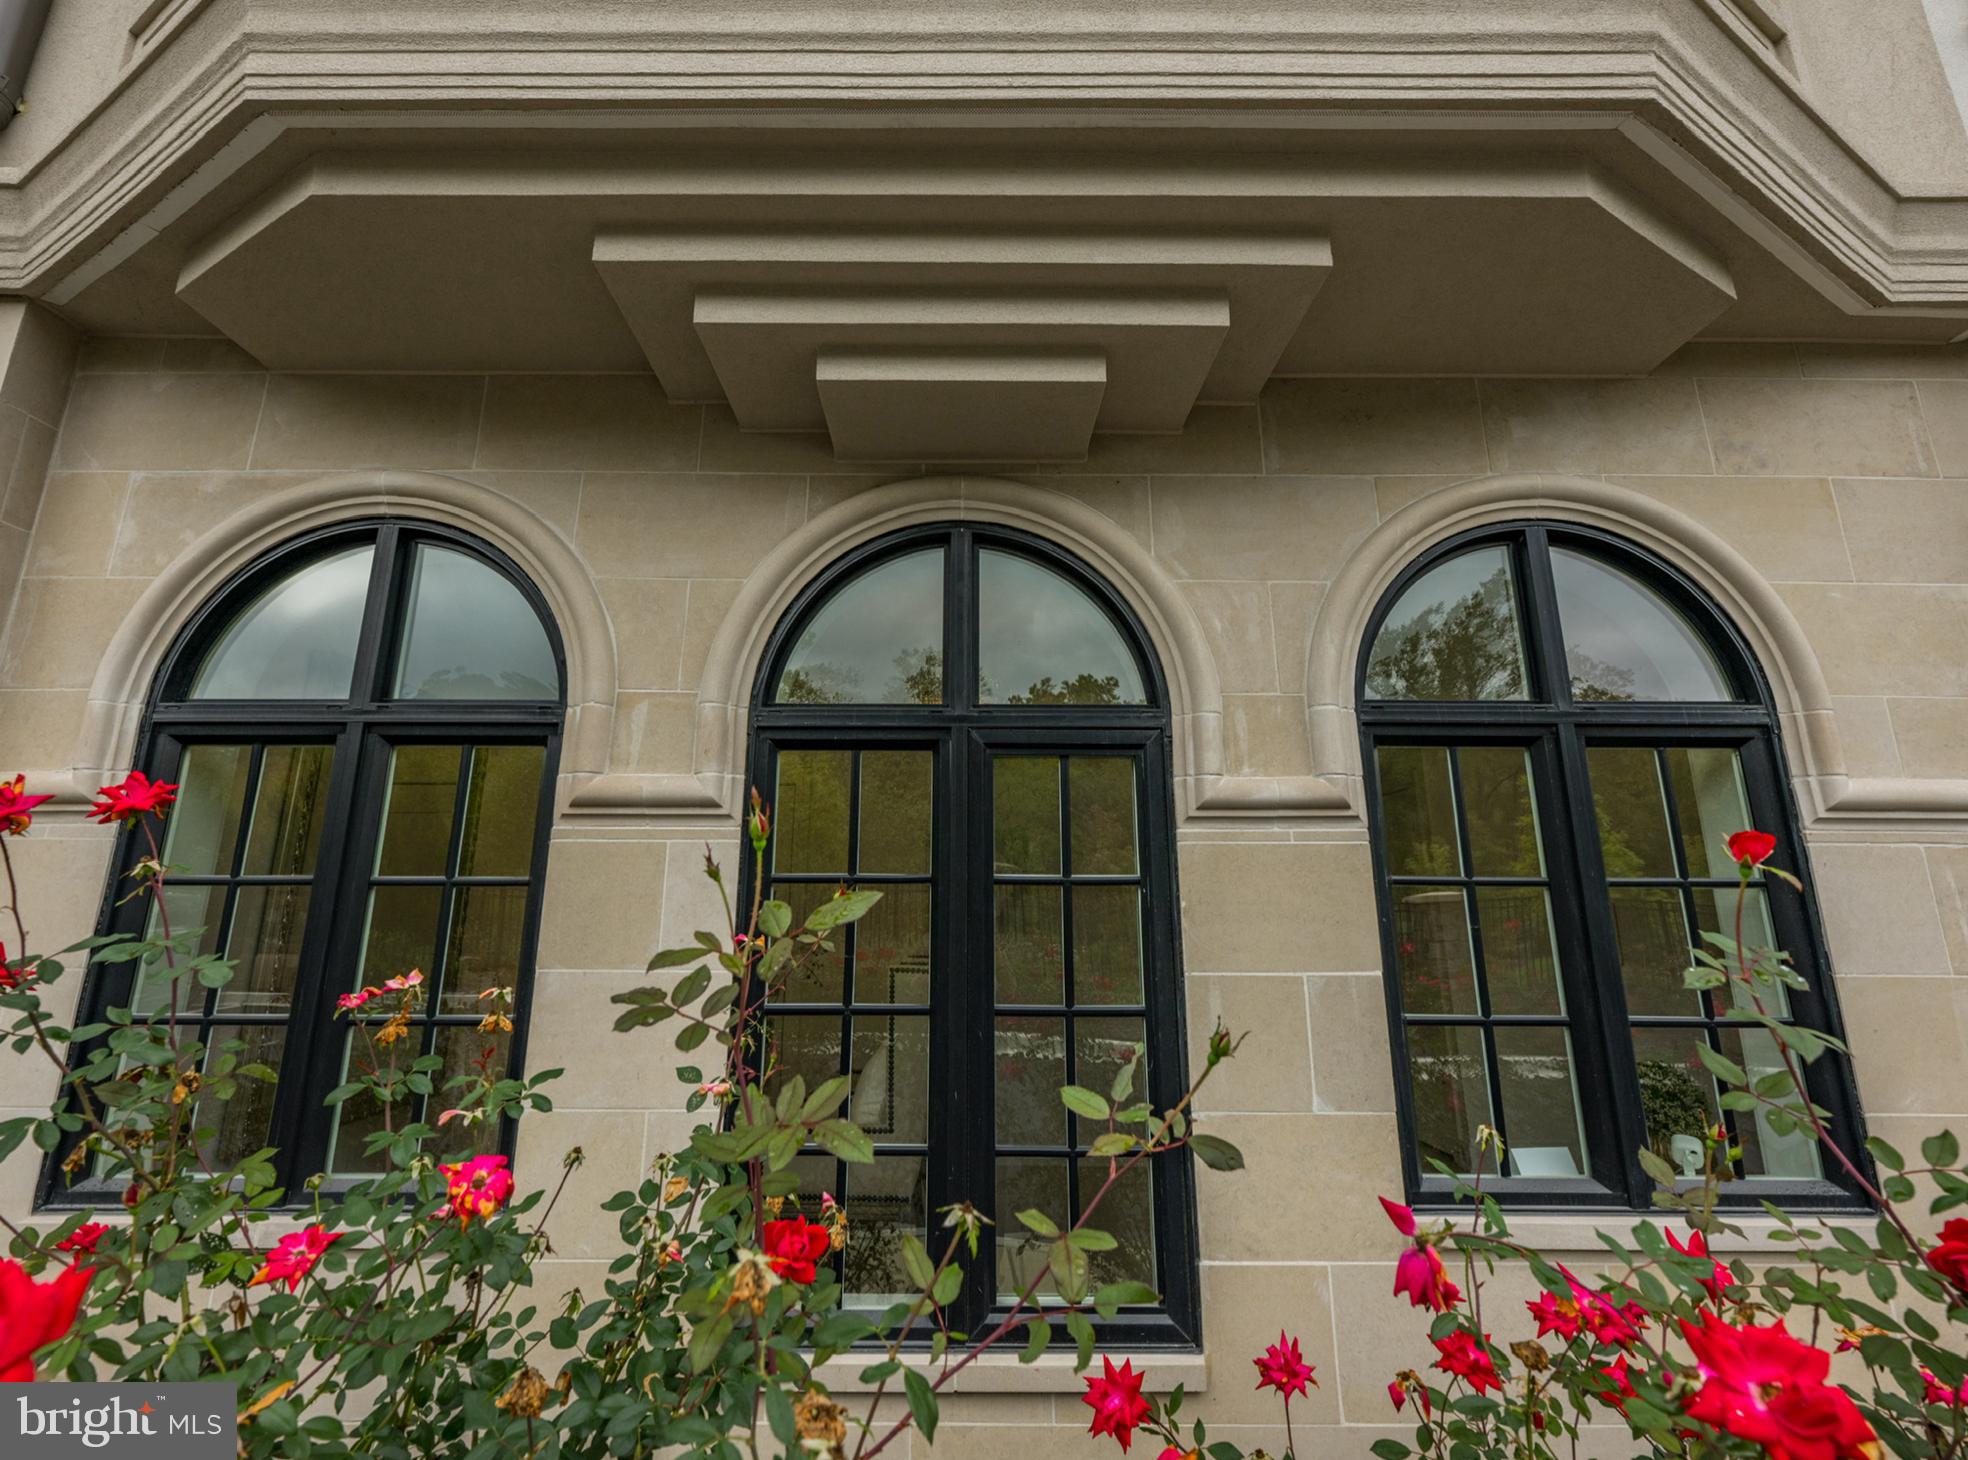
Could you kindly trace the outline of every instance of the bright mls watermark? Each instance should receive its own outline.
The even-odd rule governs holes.
[[[231,1460],[236,1454],[236,1385],[229,1383],[38,1383],[0,1386],[0,1455],[12,1460],[63,1460],[67,1457],[96,1457],[109,1460]]]

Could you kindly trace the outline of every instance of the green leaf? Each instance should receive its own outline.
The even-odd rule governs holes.
[[[1142,1046],[1136,1045],[1128,1059],[1116,1073],[1110,1089],[1110,1099],[1116,1107],[1126,1101],[1132,1093],[1137,1066],[1142,1056]]]
[[[1088,1273],[1088,1261],[1084,1251],[1073,1246],[1066,1240],[1062,1239],[1051,1244],[1048,1250],[1048,1266],[1062,1298],[1069,1303],[1077,1303],[1083,1300],[1086,1292]]]
[[[1742,1087],[1748,1083],[1747,1075],[1740,1065],[1729,1059],[1703,1041],[1696,1041],[1693,1046],[1698,1058],[1717,1079],[1735,1087]]]
[[[851,1077],[842,1075],[834,1077],[817,1086],[807,1099],[800,1112],[801,1120],[810,1122],[837,1108],[846,1094]]]
[[[645,971],[652,973],[662,970],[684,966],[702,960],[704,949],[693,947],[691,948],[676,948],[660,951],[649,960]]]
[[[1042,1318],[1033,1320],[1028,1326],[1028,1340],[1019,1357],[1020,1364],[1031,1364],[1043,1355],[1051,1342],[1053,1331],[1050,1323]]]
[[[902,1248],[905,1265],[911,1280],[918,1290],[929,1289],[935,1277],[935,1268],[920,1240],[912,1234],[904,1234]]]
[[[1137,1137],[1123,1132],[1114,1131],[1101,1133],[1094,1141],[1089,1149],[1089,1154],[1095,1158],[1120,1156],[1133,1149],[1137,1143]]]
[[[818,932],[858,920],[878,902],[882,894],[875,890],[857,890],[837,895],[821,903],[809,914],[805,925],[807,929]]]
[[[1213,1170],[1231,1171],[1243,1169],[1244,1161],[1241,1153],[1235,1145],[1219,1137],[1197,1133],[1190,1137],[1190,1145],[1200,1159]]]
[[[1082,1372],[1091,1361],[1095,1340],[1094,1328],[1085,1314],[1075,1308],[1066,1313],[1067,1329],[1078,1345],[1074,1373]]]
[[[1078,1250],[1087,1252],[1115,1250],[1118,1246],[1118,1242],[1111,1234],[1103,1230],[1083,1227],[1069,1232],[1065,1235],[1065,1240]]]
[[[798,1435],[791,1401],[785,1389],[775,1383],[767,1386],[765,1393],[765,1407],[770,1427],[776,1438],[790,1450],[796,1445]]]
[[[1945,1130],[1923,1140],[1921,1148],[1922,1155],[1929,1165],[1939,1167],[1954,1167],[1960,1158],[1960,1148],[1957,1138],[1951,1130]]]
[[[759,906],[758,925],[762,933],[772,938],[782,937],[790,930],[792,923],[792,909],[787,903],[777,900],[767,900]]]
[[[1894,1171],[1904,1171],[1906,1164],[1905,1159],[1894,1146],[1877,1136],[1869,1137],[1866,1143],[1868,1150],[1880,1164]]]
[[[673,990],[672,1001],[678,1008],[685,1008],[702,996],[711,984],[712,970],[707,966],[700,966],[684,977]]]
[[[1059,1229],[1055,1223],[1043,1213],[1035,1209],[1018,1212],[1017,1218],[1025,1227],[1043,1237],[1056,1239],[1059,1235]]]
[[[1396,1440],[1386,1437],[1375,1440],[1370,1446],[1370,1452],[1380,1460],[1405,1460],[1411,1452],[1409,1447]]]
[[[913,1368],[904,1368],[903,1375],[909,1405],[913,1418],[927,1441],[933,1441],[938,1419],[938,1402],[928,1381]]]
[[[963,1270],[952,1262],[938,1273],[932,1291],[932,1297],[939,1306],[947,1306],[954,1300],[961,1288],[963,1279]]]
[[[1640,1147],[1637,1154],[1641,1165],[1648,1176],[1660,1185],[1671,1188],[1677,1184],[1679,1178],[1678,1173],[1670,1163],[1656,1152],[1646,1147]]]
[[[856,1126],[846,1120],[826,1120],[814,1128],[813,1139],[830,1153],[850,1163],[870,1164],[875,1158],[871,1139]]]
[[[1077,1086],[1069,1085],[1061,1088],[1060,1095],[1063,1103],[1070,1110],[1084,1117],[1101,1121],[1108,1120],[1112,1108],[1106,1099],[1093,1091]]]
[[[1129,1280],[1102,1285],[1094,1295],[1096,1311],[1104,1318],[1112,1318],[1119,1307],[1125,1305],[1145,1305],[1158,1303],[1160,1297],[1153,1288],[1137,1281]]]

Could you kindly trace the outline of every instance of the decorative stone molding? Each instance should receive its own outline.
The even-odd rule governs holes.
[[[508,555],[541,591],[560,631],[566,657],[568,710],[560,765],[564,779],[595,775],[604,771],[610,746],[616,687],[616,656],[609,616],[591,575],[571,547],[534,513],[488,488],[430,472],[374,470],[332,475],[266,494],[216,526],[182,552],[146,588],[106,647],[91,687],[71,763],[63,776],[36,778],[56,791],[61,806],[88,802],[103,777],[128,764],[162,659],[192,617],[234,574],[279,544],[317,528],[368,516],[414,517],[471,531]]]
[[[748,709],[767,641],[803,587],[849,549],[883,534],[912,525],[953,520],[999,523],[1033,532],[1075,553],[1119,592],[1140,617],[1163,669],[1171,702],[1175,798],[1180,819],[1349,811],[1340,791],[1312,778],[1272,779],[1225,774],[1222,690],[1207,640],[1187,599],[1140,542],[1109,518],[1062,492],[988,477],[937,476],[870,489],[816,516],[767,555],[744,584],[712,639],[697,695],[696,793],[663,779],[611,773],[576,786],[566,808],[570,817],[701,818],[699,795],[709,797],[724,818],[736,818],[744,791]]]
[[[1421,497],[1390,516],[1359,546],[1329,587],[1314,623],[1305,679],[1313,766],[1327,784],[1343,787],[1349,806],[1361,807],[1361,767],[1355,696],[1358,659],[1369,619],[1399,571],[1435,544],[1473,527],[1527,517],[1571,521],[1617,533],[1676,565],[1706,592],[1739,629],[1765,673],[1778,712],[1795,791],[1807,826],[1862,828],[1867,822],[1917,820],[1959,821],[1968,816],[1968,781],[1850,777],[1829,690],[1814,650],[1787,604],[1742,554],[1706,526],[1644,494],[1597,480],[1559,475],[1521,474],[1477,478]]]

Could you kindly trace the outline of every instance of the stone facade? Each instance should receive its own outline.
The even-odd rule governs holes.
[[[1199,1179],[1205,1354],[1152,1363],[1241,1443],[1270,1443],[1273,1406],[1251,1394],[1248,1358],[1283,1325],[1301,1336],[1323,1386],[1295,1410],[1305,1454],[1357,1455],[1388,1422],[1387,1377],[1412,1362],[1423,1325],[1389,1299],[1391,1245],[1374,1195],[1400,1187],[1385,992],[1350,701],[1359,627],[1399,562],[1469,522],[1527,516],[1621,526],[1707,586],[1762,656],[1784,718],[1786,752],[1871,1129],[1904,1146],[1968,1109],[1968,349],[1694,343],[1644,379],[1276,378],[1253,405],[1199,406],[1179,437],[1098,437],[1083,465],[845,468],[820,436],[743,434],[723,406],[669,405],[648,375],[272,374],[222,340],[99,336],[82,341],[71,382],[59,347],[19,361],[0,393],[0,457],[12,459],[0,522],[0,769],[87,776],[124,763],[161,638],[140,620],[180,623],[231,556],[295,523],[431,501],[541,573],[569,644],[574,714],[549,859],[528,1064],[567,1067],[551,1114],[526,1118],[518,1147],[521,1182],[548,1182],[567,1146],[587,1151],[555,1226],[550,1291],[599,1282],[614,1226],[594,1205],[689,1131],[657,1034],[606,1035],[610,994],[640,982],[647,954],[717,920],[700,867],[705,842],[731,858],[744,742],[729,708],[747,697],[763,636],[798,580],[886,522],[963,512],[1059,537],[1109,573],[1151,627],[1175,696],[1184,985],[1192,1043],[1218,1019],[1252,1037],[1205,1098],[1203,1116],[1245,1149],[1247,1172]],[[946,1408],[938,1455],[1080,1454],[1078,1383],[1058,1369],[992,1373]],[[18,844],[32,933],[44,949],[92,931],[110,840],[68,806]],[[0,1058],[3,1113],[32,1110],[52,1092],[40,1067]],[[1530,1216],[1520,1227],[1564,1250],[1591,1250],[1589,1220]],[[19,1154],[0,1170],[0,1209],[27,1214],[33,1163]],[[343,507],[321,504],[323,479],[347,482]]]

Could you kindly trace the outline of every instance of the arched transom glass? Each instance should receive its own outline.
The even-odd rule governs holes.
[[[389,520],[332,528],[268,555],[215,597],[175,646],[160,675],[137,765],[180,788],[161,849],[171,877],[166,902],[174,932],[197,930],[199,950],[234,962],[233,978],[219,989],[179,987],[175,1019],[205,1044],[207,1065],[233,1047],[278,1076],[198,1109],[204,1149],[215,1170],[272,1145],[287,1189],[299,1199],[310,1174],[338,1177],[380,1169],[381,1113],[362,1096],[328,1109],[322,1097],[346,1079],[361,1042],[332,1013],[336,996],[416,970],[424,975],[408,1036],[444,1062],[444,1077],[505,1068],[511,1034],[481,1031],[484,989],[510,987],[523,1020],[563,702],[559,647],[537,595],[509,562],[461,532]],[[88,995],[97,1010],[132,1007],[139,1016],[170,1015],[170,984],[155,971],[99,963]],[[439,1145],[450,1153],[500,1144],[507,1134],[489,1125],[447,1131]],[[106,931],[134,932],[139,902],[114,898]],[[146,849],[127,837],[118,876]]]
[[[1812,985],[1789,996],[1781,1016],[1828,1030],[1837,1025],[1807,899],[1764,874],[1743,885],[1725,844],[1732,832],[1753,826],[1778,834],[1786,866],[1800,863],[1772,715],[1755,666],[1726,622],[1673,570],[1613,538],[1583,530],[1527,523],[1464,535],[1413,565],[1386,597],[1362,657],[1360,695],[1409,1187],[1418,1198],[1447,1193],[1449,1175],[1478,1169],[1480,1128],[1499,1130],[1507,1145],[1500,1172],[1491,1157],[1486,1188],[1512,1200],[1649,1205],[1650,1183],[1637,1155],[1643,1148],[1681,1172],[1699,1170],[1705,1131],[1726,1124],[1737,1150],[1732,1201],[1779,1194],[1842,1201],[1851,1196],[1808,1139],[1762,1113],[1727,1110],[1710,1071],[1718,1055],[1760,1076],[1778,1065],[1768,1032],[1733,1018],[1727,995],[1689,987],[1691,948],[1716,935],[1789,952]],[[1830,1058],[1812,1067],[1817,1099],[1850,1112],[1849,1074]]]
[[[974,1265],[957,1304],[971,1327],[1045,1269],[1045,1246],[1010,1214],[1039,1209],[1063,1225],[1103,1165],[1087,1151],[1096,1131],[1060,1106],[1058,1087],[1073,1081],[1106,1087],[1137,1047],[1146,1050],[1146,1082],[1156,1101],[1176,1098],[1183,1064],[1175,950],[1167,715],[1153,661],[1132,618],[1107,586],[1058,549],[1016,533],[951,525],[908,532],[864,547],[810,589],[774,641],[753,710],[752,778],[774,806],[766,890],[801,915],[842,885],[880,888],[883,898],[827,958],[769,998],[762,1036],[766,1060],[813,1087],[839,1072],[854,1076],[847,1113],[876,1140],[874,1166],[845,1166],[815,1150],[797,1161],[806,1196],[839,1195],[857,1235],[837,1261],[853,1302],[880,1304],[909,1285],[901,1239],[934,1240],[935,1211],[961,1199],[998,1213],[996,1262]],[[1165,1304],[1122,1312],[1106,1324],[1114,1341],[1180,1341],[1194,1333],[1196,1292],[1187,1167],[1169,1161],[1138,1172],[1100,1210],[1118,1245],[1091,1258],[1099,1280],[1136,1279],[1167,1295]]]

